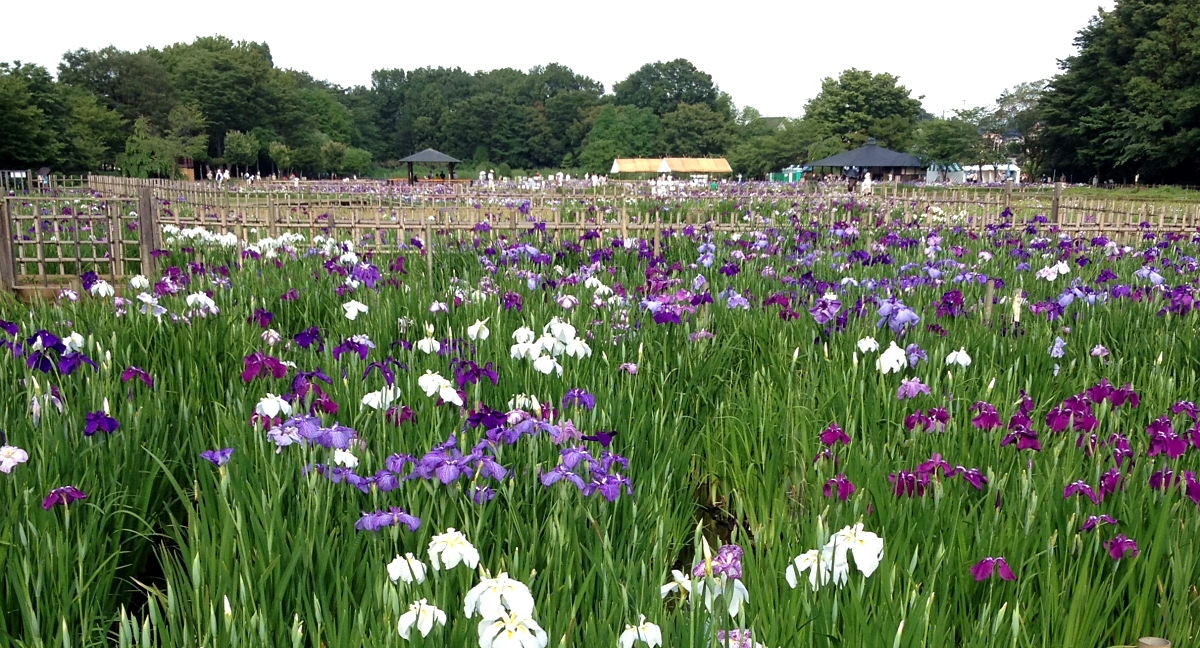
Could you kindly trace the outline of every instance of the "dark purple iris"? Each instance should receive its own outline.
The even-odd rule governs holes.
[[[94,369],[98,369],[96,363],[83,353],[78,351],[72,351],[61,356],[58,361],[57,367],[60,374],[65,375],[70,375],[79,367],[85,364],[90,366]]]
[[[280,301],[294,301],[298,300],[298,293],[295,288],[291,288],[280,296]]]
[[[116,431],[119,427],[118,421],[102,411],[93,411],[85,414],[85,422],[84,435],[89,437],[94,435],[98,431],[103,431],[111,434]]]
[[[397,406],[393,405],[385,413],[385,419],[391,424],[398,427],[402,422],[411,421],[415,423],[415,412],[406,405]]]
[[[250,317],[247,318],[246,322],[256,324],[261,328],[265,329],[269,327],[271,322],[274,317],[272,313],[261,308],[257,308]]]
[[[226,464],[229,460],[234,451],[233,447],[215,450],[207,450],[201,453],[200,457],[210,462],[215,466],[220,467]]]
[[[43,510],[49,510],[56,504],[60,503],[65,506],[74,501],[86,499],[86,495],[73,485],[68,485],[52,489],[42,503]]]
[[[293,339],[302,348],[307,349],[315,343],[317,346],[317,351],[320,352],[324,350],[323,338],[318,327],[314,326],[303,330],[296,334]]]
[[[97,282],[99,278],[96,272],[90,270],[80,274],[81,286],[84,292],[90,292],[92,288]]]
[[[519,312],[522,311],[522,298],[519,294],[512,291],[507,291],[502,297],[502,305],[505,310],[510,310],[514,309]]]

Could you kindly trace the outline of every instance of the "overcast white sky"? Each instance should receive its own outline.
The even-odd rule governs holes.
[[[1007,86],[1055,75],[1058,60],[1073,53],[1072,38],[1100,8],[1111,9],[1114,0],[872,0],[682,3],[612,0],[606,2],[359,0],[348,2],[172,2],[136,0],[58,0],[52,12],[38,11],[44,20],[5,30],[0,42],[0,60],[39,63],[54,71],[65,50],[113,45],[126,51],[190,40],[199,35],[222,34],[234,40],[267,41],[278,66],[300,69],[340,85],[369,84],[374,69],[455,66],[471,71],[507,67],[523,69],[555,61],[604,83],[606,90],[645,63],[684,57],[709,74],[741,106],[752,105],[768,116],[801,117],[805,102],[818,92],[821,79],[851,67],[895,74],[932,113],[992,103]]]

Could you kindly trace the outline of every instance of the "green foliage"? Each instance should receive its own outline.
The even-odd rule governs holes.
[[[244,169],[257,161],[259,149],[259,143],[253,134],[232,130],[226,133],[224,139],[224,157],[227,163],[234,166],[240,166]],[[342,150],[344,154],[344,144]]]
[[[117,158],[117,165],[126,176],[145,178],[174,178],[176,174],[176,160],[179,150],[177,144],[170,139],[154,134],[147,118],[139,118],[134,125],[133,134],[126,140],[124,153]]]
[[[268,153],[269,157],[275,165],[278,172],[282,174],[288,172],[291,168],[291,150],[287,145],[280,142],[271,142],[268,147]]]
[[[881,146],[897,150],[907,150],[911,144],[913,131],[922,112],[920,98],[912,98],[908,89],[898,84],[898,78],[888,73],[874,74],[868,71],[850,69],[845,71],[836,79],[829,77],[823,79],[820,93],[806,104],[804,120],[814,122],[819,141],[837,137],[848,149],[863,145],[869,137],[874,137]]]
[[[966,120],[955,117],[950,119],[937,118],[920,122],[915,135],[914,152],[923,163],[941,166],[956,164],[969,164],[978,161],[983,142],[976,125]]]
[[[733,128],[727,117],[714,111],[706,104],[693,104],[679,103],[675,110],[661,116],[662,135],[666,153],[671,156],[690,157],[702,157],[721,154],[728,149],[733,140]]]
[[[55,134],[48,126],[44,113],[34,104],[32,96],[24,80],[5,67],[0,67],[0,168],[22,168],[38,166],[54,158],[56,154]]]
[[[648,63],[625,79],[614,86],[615,102],[620,105],[628,105],[649,109],[660,117],[676,110],[679,104],[706,104],[715,111],[720,110],[718,91],[710,75],[701,71],[684,58],[666,62]]]
[[[589,172],[607,172],[616,157],[654,157],[661,154],[662,127],[659,119],[650,108],[606,105],[599,107],[577,162],[580,167]]]
[[[1143,182],[1195,182],[1200,148],[1200,59],[1200,6],[1193,2],[1165,2],[1145,0],[1118,0],[1112,11],[1101,11],[1076,38],[1077,53],[1063,61],[1063,72],[1053,79],[1042,103],[1046,165],[1083,179],[1093,176],[1128,181],[1140,173]]]

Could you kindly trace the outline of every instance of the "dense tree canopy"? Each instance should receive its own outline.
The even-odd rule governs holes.
[[[276,68],[268,45],[214,36],[131,53],[113,48],[66,51],[54,77],[42,67],[16,64],[0,67],[0,167],[50,166],[60,171],[115,169],[135,175],[168,176],[176,173],[174,159],[191,158],[204,165],[261,173],[362,174],[424,148],[435,148],[478,167],[525,170],[563,168],[606,173],[615,157],[728,156],[735,171],[750,177],[857,146],[872,136],[891,148],[907,149],[913,142],[922,108],[894,76],[852,69],[824,82],[821,93],[807,105],[803,119],[766,119],[751,107],[735,108],[732,97],[718,89],[711,76],[684,59],[644,64],[606,94],[602,84],[555,62],[525,71],[507,68],[471,73],[458,68],[381,69],[373,72],[370,85],[343,89],[301,71]],[[1012,119],[1023,116],[1018,101]]]
[[[1077,54],[1061,62],[1063,72],[1052,80],[1039,109],[1045,125],[1041,143],[1048,165],[1079,179],[1094,177],[1132,181],[1135,174],[1142,175],[1142,181],[1195,183],[1200,166],[1200,4],[1193,2],[1165,2],[1161,0],[1118,0],[1111,12],[1102,11],[1076,38]]]

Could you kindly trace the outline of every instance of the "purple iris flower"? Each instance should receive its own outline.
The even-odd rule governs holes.
[[[822,444],[828,447],[832,447],[836,443],[840,443],[848,446],[850,442],[850,437],[840,428],[836,422],[832,422],[819,434],[819,439]]]
[[[1009,445],[1015,442],[1018,450],[1022,450],[1031,449],[1037,452],[1041,450],[1040,442],[1035,431],[1027,429],[1018,429],[1006,435],[1001,441],[1001,447]]]
[[[92,288],[97,282],[99,278],[96,272],[90,270],[80,274],[81,286],[84,292],[90,292]]]
[[[401,423],[412,420],[415,424],[415,412],[406,405],[397,406],[393,404],[385,413],[385,420],[391,424],[398,427]]]
[[[153,388],[153,382],[149,373],[144,370],[133,366],[131,366],[122,372],[121,377],[122,384],[134,379],[139,380],[149,388]]]
[[[855,491],[855,487],[844,474],[839,474],[828,480],[823,487],[823,493],[824,497],[828,498],[836,495],[839,501],[844,501]]]
[[[1165,490],[1178,481],[1174,472],[1169,468],[1165,467],[1152,473],[1149,479],[1149,487],[1153,490]]]
[[[68,485],[52,489],[42,503],[43,510],[49,510],[56,504],[60,503],[65,506],[74,501],[86,499],[86,495],[73,485]]]
[[[253,323],[264,329],[268,328],[274,316],[272,313],[261,308],[257,308],[250,317],[247,318],[247,323]]]
[[[905,350],[906,356],[907,356],[910,368],[915,368],[920,361],[927,361],[927,355],[925,351],[920,348],[916,343],[908,344]]]
[[[260,351],[256,351],[243,358],[244,369],[240,377],[246,384],[250,382],[261,373],[265,373],[276,379],[282,378],[287,374],[288,368],[284,363],[274,357],[268,356]]]
[[[929,387],[921,383],[918,377],[910,379],[903,379],[900,386],[897,391],[897,399],[901,400],[914,398],[922,393],[928,395],[931,393]]]
[[[595,397],[581,388],[573,388],[568,390],[564,395],[561,402],[564,409],[570,405],[584,408],[589,411],[593,409],[595,405]]]
[[[542,486],[547,487],[561,480],[565,480],[577,486],[581,491],[585,486],[583,479],[569,468],[561,464],[549,471],[541,474],[540,479]]]
[[[296,334],[293,338],[301,348],[307,349],[315,343],[319,352],[324,350],[323,340],[319,328],[314,326],[303,330]]]
[[[200,453],[200,457],[210,462],[215,466],[220,467],[226,464],[229,460],[234,451],[233,447],[216,450],[207,450]]]
[[[744,554],[740,546],[732,544],[727,544],[720,546],[711,561],[712,575],[717,576],[724,575],[731,579],[739,579],[742,575],[742,569],[741,560]],[[702,560],[694,566],[692,573],[694,577],[705,577],[705,564]]]
[[[1103,544],[1108,551],[1110,556],[1115,560],[1119,560],[1131,553],[1132,557],[1136,557],[1139,552],[1136,542],[1122,534],[1120,534]]]
[[[593,435],[580,435],[581,440],[589,441],[599,443],[602,448],[608,448],[612,440],[618,433],[616,430],[599,430]]]
[[[1150,423],[1147,428],[1147,433],[1150,437],[1150,445],[1147,452],[1147,457],[1153,457],[1161,453],[1166,454],[1168,458],[1175,459],[1184,454],[1187,448],[1187,441],[1175,433],[1169,419],[1165,416],[1161,416]]]
[[[1066,342],[1060,337],[1056,337],[1054,342],[1048,350],[1050,357],[1055,358],[1064,358]]]
[[[812,316],[818,325],[824,325],[835,318],[842,305],[835,295],[829,293],[817,300],[815,304],[809,310],[810,315]]]
[[[987,430],[993,429],[1001,427],[1001,423],[996,410],[991,404],[983,401],[977,401],[970,409],[978,414],[971,421],[972,425],[978,429]]]
[[[362,360],[366,360],[370,349],[375,348],[375,345],[363,336],[352,336],[336,346],[333,350],[333,356],[335,360],[339,360],[342,354],[349,353],[356,353]]]
[[[2,330],[14,338],[19,337],[19,329],[17,324],[9,321],[0,319],[0,330]]]
[[[593,492],[598,492],[610,503],[615,501],[619,498],[621,491],[621,486],[625,487],[627,495],[632,495],[632,486],[630,480],[623,475],[617,474],[606,474],[601,476],[594,475],[592,482],[586,485],[581,491],[584,496],[590,496]]]
[[[969,569],[977,582],[985,580],[991,577],[994,571],[1002,580],[1012,581],[1016,579],[1015,575],[1007,564],[1005,557],[987,557]]]
[[[730,277],[737,275],[740,271],[740,267],[731,261],[725,263],[719,268],[718,272],[723,275]]]
[[[1117,525],[1118,521],[1112,517],[1106,514],[1104,514],[1097,516],[1093,515],[1088,517],[1080,529],[1080,532],[1090,532],[1098,526],[1104,524]]]
[[[1100,500],[1090,485],[1084,481],[1078,480],[1067,485],[1064,489],[1062,498],[1067,499],[1077,494],[1082,494],[1088,497],[1093,504],[1099,504]]]
[[[364,370],[362,378],[365,381],[370,374],[372,370],[378,370],[381,375],[384,379],[387,386],[392,386],[394,383],[394,373],[385,363],[376,361],[368,364]]]
[[[410,532],[415,532],[420,525],[420,519],[396,507],[389,507],[388,511],[363,512],[361,518],[355,524],[355,529],[362,531],[368,531],[375,532],[382,528],[395,525],[402,525],[407,527]]]
[[[965,481],[972,485],[977,490],[982,490],[987,483],[987,477],[977,468],[973,468],[967,469],[962,466],[957,466],[951,474],[957,474]]]
[[[461,390],[468,384],[474,384],[485,378],[491,381],[493,385],[498,384],[498,376],[493,367],[493,363],[489,361],[484,367],[480,367],[474,361],[456,361],[452,364],[454,368],[455,382]]]
[[[101,411],[90,412],[85,414],[85,422],[84,435],[89,437],[93,435],[98,431],[103,431],[111,434],[116,431],[119,427],[118,421]]]
[[[376,283],[380,280],[381,276],[380,271],[373,265],[369,263],[361,263],[353,269],[350,274],[351,278],[358,281],[369,288],[374,288]]]
[[[877,313],[878,319],[876,323],[877,328],[881,328],[886,324],[895,334],[900,335],[909,327],[915,326],[920,320],[919,316],[911,309],[893,297],[880,303]]]
[[[487,503],[494,499],[497,493],[490,487],[486,486],[475,486],[471,492],[471,499],[473,503],[480,505]]]
[[[888,481],[893,485],[893,492],[896,497],[919,497],[923,496],[930,480],[929,474],[906,471],[900,471],[899,473],[889,474]]]
[[[1177,415],[1184,412],[1192,421],[1197,421],[1200,414],[1200,409],[1194,402],[1188,401],[1180,401],[1171,406],[1171,412]]]
[[[97,369],[97,365],[87,356],[81,352],[77,351],[73,351],[60,356],[57,366],[59,373],[63,375],[70,375],[75,369],[84,364],[90,365],[93,369]]]
[[[522,298],[519,294],[512,291],[507,291],[501,298],[502,305],[505,310],[510,310],[514,309],[521,313],[522,309]]]
[[[379,491],[384,492],[389,492],[399,487],[400,480],[396,473],[386,470],[381,469],[373,476],[372,481]]]
[[[295,288],[291,288],[280,296],[280,301],[294,301],[298,300],[298,293]]]

